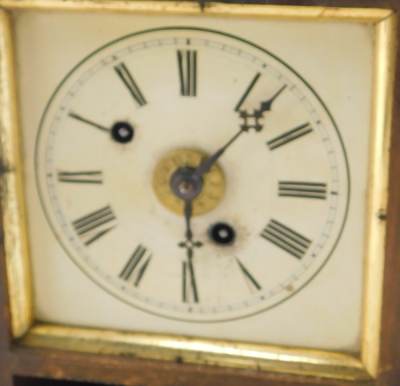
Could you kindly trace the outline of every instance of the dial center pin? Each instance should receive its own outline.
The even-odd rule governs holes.
[[[194,176],[195,169],[188,167],[184,167],[177,170],[172,176],[170,182],[171,189],[176,196],[184,200],[192,200],[198,196],[202,192],[203,184],[203,178]]]
[[[193,216],[204,214],[216,207],[223,197],[225,190],[225,180],[221,169],[217,164],[213,165],[209,173],[205,173],[200,178],[193,175],[196,168],[207,156],[203,153],[193,150],[176,150],[169,153],[158,162],[154,170],[152,183],[154,191],[159,201],[168,209],[177,214],[182,215],[184,210],[184,204],[185,200],[192,200],[192,206]]]

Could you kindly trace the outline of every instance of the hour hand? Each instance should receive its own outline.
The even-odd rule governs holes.
[[[192,240],[192,233],[190,223],[191,218],[192,214],[192,205],[191,200],[186,200],[185,203],[184,209],[184,213],[186,225],[186,239],[188,240]]]
[[[270,111],[271,109],[272,104],[275,100],[283,91],[287,86],[288,85],[284,85],[270,98],[268,100],[264,101],[261,102],[260,109],[256,110],[257,111],[261,114],[266,111]]]
[[[273,103],[276,99],[283,91],[287,87],[284,85],[270,98],[260,103],[260,107],[258,109],[254,109],[252,113],[247,112],[247,110],[238,109],[241,118],[244,120],[240,127],[242,131],[248,131],[253,128],[257,133],[263,129],[263,124],[258,120],[264,117],[263,115],[265,111],[270,111]]]
[[[236,110],[244,121],[239,130],[224,146],[220,148],[211,156],[202,162],[200,164],[194,172],[193,176],[200,177],[201,175],[209,172],[212,166],[232,143],[244,132],[252,128],[257,132],[262,130],[263,126],[258,120],[263,117],[263,113],[266,111],[270,111],[272,104],[275,100],[281,93],[286,87],[286,85],[284,85],[269,99],[261,102],[259,109],[255,109],[253,113],[249,113],[245,110],[242,110],[238,108],[234,110]]]
[[[210,171],[212,166],[232,143],[242,134],[243,130],[241,128],[225,145],[217,150],[214,154],[203,161],[201,162],[192,175],[196,178],[198,178],[202,175],[209,172]]]
[[[192,257],[193,253],[193,251],[192,253],[194,247],[201,247],[202,243],[199,241],[192,241],[193,235],[191,228],[192,207],[192,203],[191,200],[186,200],[185,203],[184,210],[184,214],[186,226],[185,237],[185,241],[179,243],[179,246],[182,247],[186,248],[188,251],[188,256]]]

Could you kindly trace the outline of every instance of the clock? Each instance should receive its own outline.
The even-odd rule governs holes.
[[[88,276],[107,291],[130,305],[164,317],[194,322],[231,320],[266,311],[292,297],[318,273],[332,254],[345,224],[350,192],[349,184],[350,176],[345,149],[335,122],[323,101],[298,73],[271,53],[241,38],[213,30],[171,27],[139,32],[110,43],[91,54],[72,70],[53,95],[41,121],[36,148],[36,177],[42,204],[54,233],[70,257]]]
[[[116,369],[125,364],[149,365],[153,374],[165,366],[195,374],[195,365],[217,374],[234,374],[245,384],[248,368],[260,383],[282,374],[298,374],[315,383],[317,378],[368,381],[379,378],[381,309],[385,254],[389,143],[395,18],[392,10],[211,4],[201,10],[197,3],[140,2],[103,4],[62,2],[34,3],[25,1],[1,3],[10,10],[2,16],[3,50],[8,50],[2,67],[3,95],[14,103],[3,114],[3,198],[6,260],[12,336],[19,350],[46,349],[52,355],[76,355],[79,360],[111,361],[108,374],[73,376],[69,379],[130,384]],[[145,376],[135,382],[153,382]]]

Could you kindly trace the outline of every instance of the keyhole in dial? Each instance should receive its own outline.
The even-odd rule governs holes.
[[[232,226],[226,223],[220,222],[219,222],[212,225],[209,230],[209,236],[215,243],[219,245],[224,246],[232,245],[234,242],[236,235],[236,233]]]
[[[122,143],[126,143],[130,142],[133,138],[134,134],[134,130],[132,126],[129,123],[125,122],[116,122],[113,126],[111,130],[111,135],[113,139],[117,142]]]

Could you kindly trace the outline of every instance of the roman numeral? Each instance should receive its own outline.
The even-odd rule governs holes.
[[[128,89],[133,98],[135,99],[137,103],[141,106],[145,105],[147,103],[138,86],[126,66],[122,61],[121,63],[115,66],[114,67],[114,68],[116,72],[123,82]]]
[[[312,198],[317,199],[326,199],[327,195],[326,183],[319,183],[287,181],[279,181],[279,196],[286,197]]]
[[[197,90],[197,51],[191,50],[178,50],[177,53],[178,64],[180,85],[180,92],[182,96],[196,96]]]
[[[252,80],[242,96],[235,108],[234,111],[239,111],[240,108],[243,103],[253,88],[257,81],[261,75],[261,73],[257,73]]]
[[[277,246],[299,259],[303,257],[311,243],[311,240],[303,236],[286,226],[282,224],[275,220],[271,220],[270,222],[262,232],[260,235],[272,243]]]
[[[58,171],[58,182],[77,183],[102,184],[102,171],[86,171],[76,172]]]
[[[109,131],[109,129],[108,128],[97,123],[87,119],[73,112],[69,112],[68,116],[86,124],[87,124],[97,129],[104,131]]]
[[[182,263],[182,299],[184,303],[190,302],[194,302],[198,304],[199,300],[193,265],[191,259]]]
[[[72,222],[72,224],[77,234],[81,239],[85,245],[89,245],[107,233],[116,226],[116,219],[109,205],[105,207],[100,209],[78,219]]]
[[[147,268],[152,257],[152,255],[148,255],[146,248],[139,245],[134,252],[124,267],[119,276],[122,279],[128,282],[132,282],[134,286],[138,286],[142,278],[144,273]]]
[[[242,273],[243,273],[245,279],[251,291],[256,290],[261,290],[262,288],[258,282],[256,280],[250,273],[248,270],[238,258],[236,258],[236,260]]]
[[[310,123],[305,123],[271,140],[267,142],[268,147],[272,150],[291,142],[294,140],[299,138],[313,131],[311,124],[310,126]]]

